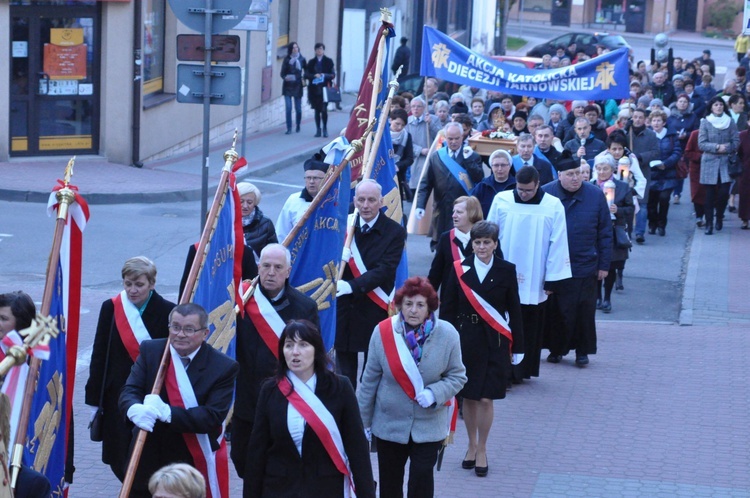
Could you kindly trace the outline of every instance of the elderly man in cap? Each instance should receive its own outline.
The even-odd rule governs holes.
[[[652,78],[652,85],[653,97],[662,100],[664,106],[668,106],[676,100],[675,91],[671,83],[667,79],[666,72],[655,72]]]
[[[566,156],[557,164],[561,171],[558,180],[542,187],[544,192],[558,198],[564,206],[572,277],[545,284],[545,290],[556,293],[558,310],[562,318],[561,326],[548,344],[550,353],[547,359],[550,363],[558,363],[574,347],[576,351],[575,365],[583,367],[589,363],[588,355],[597,353],[596,340],[595,317],[598,282],[607,276],[611,260],[613,230],[607,201],[601,190],[591,183],[582,181],[579,159]]]
[[[283,242],[287,236],[302,217],[310,205],[313,199],[319,191],[324,181],[329,165],[323,161],[323,157],[320,153],[316,153],[304,163],[304,176],[305,186],[300,193],[294,193],[289,196],[282,208],[275,226],[278,240],[279,242]]]

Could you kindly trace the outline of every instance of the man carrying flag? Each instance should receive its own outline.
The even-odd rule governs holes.
[[[245,317],[238,319],[237,336],[237,360],[240,366],[232,422],[232,434],[231,457],[239,476],[244,479],[246,466],[247,445],[252,431],[258,397],[261,385],[265,379],[274,375],[278,360],[278,340],[288,320],[305,319],[310,321],[320,328],[317,303],[290,285],[288,280],[291,270],[291,256],[289,250],[281,244],[269,244],[261,251],[259,270],[259,284],[245,306]]]
[[[208,315],[201,305],[186,303],[175,307],[170,314],[169,329],[170,333],[169,360],[165,382],[160,395],[148,394],[154,384],[167,341],[163,339],[144,341],[140,347],[140,354],[120,395],[120,412],[126,415],[137,428],[152,433],[147,439],[132,487],[131,497],[149,497],[147,486],[148,480],[155,471],[167,464],[177,462],[187,462],[199,470],[206,480],[207,498],[228,498],[228,463],[222,425],[231,406],[235,380],[239,369],[237,363],[205,342],[208,332]]]
[[[388,311],[395,285],[396,271],[403,254],[406,236],[405,229],[398,223],[388,218],[381,210],[383,204],[382,187],[374,180],[366,179],[357,185],[355,192],[355,205],[359,213],[354,222],[354,234],[350,250],[345,250],[342,259],[346,264],[342,279],[337,282],[337,323],[335,344],[337,368],[341,374],[347,376],[356,390],[359,352],[364,352],[366,363],[368,345],[372,332],[377,324],[388,316]]]
[[[428,197],[434,192],[433,216],[431,224],[431,238],[430,247],[434,252],[439,236],[452,228],[452,213],[453,203],[458,196],[469,195],[474,185],[481,181],[484,175],[480,156],[469,147],[463,147],[463,128],[459,123],[451,122],[446,125],[444,130],[448,146],[438,150],[429,157],[426,171],[419,185],[418,200],[416,213],[417,219],[421,219],[424,215]]]

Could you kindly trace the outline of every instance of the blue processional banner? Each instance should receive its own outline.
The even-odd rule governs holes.
[[[351,169],[348,164],[339,177],[327,192],[326,196],[289,245],[292,259],[292,270],[289,280],[290,284],[317,302],[322,335],[326,351],[333,349],[336,330],[336,283],[346,232],[350,193]],[[335,164],[339,164],[342,157],[338,157]]]
[[[629,97],[629,72],[628,49],[623,48],[574,65],[548,70],[526,68],[500,62],[472,51],[443,33],[429,26],[424,26],[421,60],[421,76],[434,77],[452,82],[509,94],[563,100],[591,100],[620,99]]]

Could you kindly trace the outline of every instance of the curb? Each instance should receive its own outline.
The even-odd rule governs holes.
[[[690,245],[685,255],[688,261],[684,284],[680,311],[678,320],[679,326],[693,326],[693,317],[696,288],[697,275],[702,246],[703,237],[697,236],[699,230],[695,228]]]

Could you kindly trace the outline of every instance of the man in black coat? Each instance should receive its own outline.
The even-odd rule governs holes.
[[[269,244],[262,250],[259,268],[259,284],[249,302],[244,317],[238,320],[236,339],[236,357],[240,366],[232,422],[232,432],[231,457],[239,476],[245,478],[247,447],[253,427],[259,392],[264,380],[274,375],[278,362],[276,357],[277,349],[272,351],[258,330],[267,330],[271,326],[275,335],[276,343],[285,323],[293,319],[307,319],[319,327],[318,309],[316,302],[290,285],[288,280],[291,270],[291,257],[287,248],[279,244]],[[268,315],[276,314],[276,317],[264,316],[247,311],[254,309],[266,311]],[[270,305],[270,309],[259,306],[259,299],[264,300]]]
[[[398,80],[400,81],[404,79],[409,73],[410,58],[411,52],[407,44],[408,40],[405,36],[400,39],[400,47],[396,50],[391,69],[394,74],[398,71],[399,67],[401,67],[401,72]]]
[[[592,164],[595,157],[606,149],[605,143],[595,137],[591,131],[591,125],[586,117],[575,118],[574,127],[577,137],[570,140],[564,144],[564,149],[570,151],[579,161],[583,159]]]
[[[435,152],[430,156],[426,165],[427,170],[419,185],[416,216],[418,220],[424,216],[426,204],[431,194],[434,190],[433,217],[430,231],[432,239],[430,245],[433,251],[440,235],[452,227],[452,212],[454,200],[463,195],[469,195],[474,185],[480,182],[484,175],[481,158],[477,153],[467,147],[463,147],[463,129],[459,123],[449,122],[444,129],[447,146]],[[448,164],[454,165],[453,170]]]
[[[119,405],[120,412],[135,424],[134,434],[140,429],[151,432],[146,440],[130,496],[150,496],[147,489],[148,480],[155,471],[169,463],[184,462],[197,466],[182,434],[207,435],[212,451],[217,452],[223,423],[231,406],[235,381],[239,368],[237,363],[205,342],[208,332],[208,315],[202,307],[192,302],[176,306],[170,315],[170,345],[172,358],[179,358],[183,365],[169,365],[170,371],[184,367],[198,406],[191,408],[184,408],[181,400],[168,393],[170,383],[168,374],[160,395],[150,395],[167,343],[166,339],[145,341],[141,344],[139,356],[121,393]]]
[[[601,190],[592,184],[582,181],[579,162],[575,157],[560,161],[561,172],[558,180],[542,187],[544,192],[559,198],[565,209],[572,278],[547,283],[544,288],[553,291],[562,319],[561,326],[549,344],[550,354],[547,361],[558,364],[574,345],[576,350],[576,365],[583,367],[589,363],[588,354],[596,354],[596,340],[595,317],[598,281],[606,277],[610,265],[613,231],[607,202]]]
[[[553,142],[555,138],[554,131],[550,125],[542,125],[537,128],[534,134],[536,145],[534,152],[535,154],[540,155],[547,159],[557,171],[557,163],[562,153],[553,146]]]
[[[375,180],[365,180],[358,184],[355,193],[355,203],[358,213],[355,218],[354,237],[350,254],[346,250],[341,260],[348,261],[342,278],[337,282],[337,323],[335,343],[337,368],[340,374],[348,377],[356,391],[359,352],[364,352],[366,363],[367,351],[373,330],[378,323],[388,317],[388,307],[395,284],[396,271],[402,257],[407,233],[400,224],[388,218],[380,209],[383,205],[382,188]],[[355,262],[358,253],[364,268],[359,267]],[[358,277],[351,267],[356,265]]]

